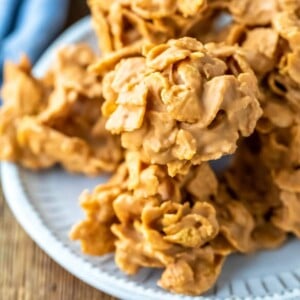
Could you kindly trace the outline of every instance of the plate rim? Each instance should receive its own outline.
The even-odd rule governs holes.
[[[99,290],[119,298],[125,299],[140,300],[142,295],[143,300],[153,299],[152,295],[130,294],[129,296],[130,291],[121,286],[121,282],[117,279],[102,271],[101,274],[101,281],[97,281],[90,275],[94,267],[77,255],[69,248],[64,245],[62,241],[58,239],[44,223],[39,213],[28,198],[21,182],[20,173],[20,167],[12,163],[2,162],[0,173],[4,198],[12,211],[17,220],[26,232],[43,251],[57,263],[67,271],[87,284]],[[34,69],[34,73],[40,77],[44,65],[48,64],[48,60],[54,55],[54,50],[61,46],[79,41],[81,37],[90,33],[91,27],[91,18],[88,16],[80,20],[70,27],[59,36],[44,53],[37,63]],[[258,300],[269,299],[290,299],[296,297],[300,297],[300,288],[288,289],[282,293],[275,293],[261,297],[250,298]],[[212,298],[199,295],[197,299],[211,300]],[[236,296],[233,298],[242,300],[251,299],[248,297],[242,297]],[[179,300],[185,299],[185,295],[176,295]],[[112,280],[114,280],[113,286],[110,285]],[[232,296],[224,299],[233,299]],[[221,299],[216,296],[215,300]],[[174,295],[171,296],[174,300]]]

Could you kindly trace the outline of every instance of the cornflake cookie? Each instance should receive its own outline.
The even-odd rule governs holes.
[[[256,219],[256,223],[260,224],[260,232],[258,236],[258,245],[262,245],[266,243],[276,247],[284,240],[284,236],[288,233],[292,233],[299,237],[299,220],[298,216],[300,212],[299,189],[300,180],[299,169],[300,158],[299,154],[300,136],[299,118],[297,112],[290,107],[283,98],[276,96],[273,99],[270,94],[265,93],[266,99],[263,106],[264,113],[257,125],[256,132],[249,138],[244,141],[239,147],[236,156],[236,161],[233,167],[225,174],[229,185],[236,195],[242,196],[247,205],[254,215]]]
[[[299,17],[300,3],[298,0],[278,0],[256,1],[234,1],[229,1],[229,10],[232,14],[234,22],[230,25],[230,29],[225,40],[230,44],[238,43],[243,48],[245,57],[261,81],[263,86],[268,86],[276,95],[285,97],[292,103],[296,101],[299,90],[299,73],[296,68],[299,63],[300,35],[300,15]]]
[[[251,252],[263,248],[270,249],[278,247],[285,241],[287,234],[285,230],[278,226],[273,221],[273,217],[276,210],[281,206],[280,189],[274,184],[274,180],[272,174],[268,168],[260,154],[261,149],[261,142],[257,133],[240,143],[232,166],[224,173],[225,181],[226,191],[237,206],[237,202],[244,207],[244,216],[239,213],[232,211],[230,217],[232,226],[236,226],[240,223],[244,228],[244,233],[240,239],[235,239],[236,247],[242,252]],[[224,210],[230,210],[230,206],[225,205]],[[240,232],[236,230],[232,233]]]
[[[189,294],[199,294],[210,288],[218,277],[226,255],[216,247],[210,245],[210,241],[214,240],[219,231],[219,225],[216,218],[217,214],[213,205],[208,202],[211,195],[216,193],[217,181],[211,169],[205,164],[194,169],[189,176],[178,176],[173,178],[168,175],[165,166],[143,164],[137,152],[128,152],[124,164],[120,166],[117,172],[108,183],[97,187],[91,194],[85,192],[82,197],[81,204],[86,214],[86,219],[75,226],[71,233],[71,239],[80,239],[84,253],[100,255],[115,250],[115,260],[118,266],[127,274],[135,274],[142,267],[165,268],[159,283],[163,287],[174,292]],[[200,183],[204,176],[210,177],[213,182],[196,193],[203,198],[198,201],[192,201],[193,193],[196,181]]]
[[[256,78],[236,47],[216,47],[212,44],[204,45],[192,38],[184,38],[176,40],[171,40],[165,44],[145,48],[142,55],[121,60],[114,70],[108,73],[103,80],[103,95],[105,99],[102,109],[104,116],[108,118],[105,128],[112,133],[121,135],[122,145],[127,150],[140,151],[143,162],[167,165],[169,174],[173,176],[179,173],[187,173],[189,166],[199,164],[204,161],[215,159],[234,152],[236,148],[236,143],[240,136],[249,136],[253,131],[257,121],[261,114],[261,110],[257,100],[258,91]]]
[[[141,267],[160,268],[165,269],[158,283],[161,287],[176,293],[198,295],[211,288],[217,279],[227,256],[234,252],[248,253],[264,248],[274,248],[282,244],[286,237],[286,232],[275,221],[270,223],[269,216],[274,208],[280,207],[280,198],[272,203],[271,198],[278,194],[269,174],[254,168],[253,159],[258,159],[254,154],[248,155],[246,160],[233,165],[220,183],[207,163],[192,167],[187,175],[170,177],[165,166],[144,164],[138,152],[127,152],[125,161],[108,183],[97,186],[92,193],[84,192],[81,198],[81,205],[85,212],[86,218],[73,227],[71,234],[72,240],[80,240],[83,252],[94,255],[100,255],[114,251],[116,263],[121,270],[130,275],[135,274]],[[254,189],[242,184],[257,176],[260,180]],[[251,172],[246,174],[244,169],[252,166]],[[262,200],[267,197],[266,203]]]
[[[287,232],[291,232],[300,238],[300,225],[298,216],[300,212],[300,174],[299,170],[300,160],[299,152],[300,138],[300,126],[296,123],[289,127],[283,128],[275,127],[268,133],[264,133],[260,135],[262,146],[260,154],[266,165],[272,177],[274,186],[277,186],[278,192],[279,202],[272,216],[271,221],[278,227]]]
[[[272,160],[268,160],[270,170],[271,170],[275,185],[280,189],[280,206],[275,211],[272,220],[274,224],[285,231],[293,233],[298,237],[300,237],[300,224],[299,220],[300,206],[300,174],[299,170],[300,160],[299,152],[300,138],[300,125],[296,125],[285,130],[277,130],[273,132],[267,137],[265,148],[264,155],[269,151],[272,146],[273,155]],[[275,154],[278,160],[275,161]]]
[[[244,142],[247,145],[239,146],[238,155],[234,164],[225,174],[226,180],[226,184],[234,198],[242,202],[250,212],[254,218],[254,225],[252,234],[255,249],[264,248],[272,248],[280,246],[284,241],[288,233],[292,233],[298,237],[300,236],[300,227],[299,218],[300,208],[299,169],[298,170],[299,159],[300,127],[297,125],[283,129],[275,129],[269,134],[257,134]]]
[[[97,76],[87,71],[87,66],[96,60],[95,55],[89,47],[84,45],[64,47],[58,54],[55,63],[43,79],[37,79],[32,76],[30,63],[27,58],[23,58],[18,66],[7,62],[4,76],[5,82],[2,93],[4,102],[0,112],[0,159],[17,162],[26,167],[33,169],[47,168],[58,163],[69,171],[80,172],[90,175],[95,175],[103,171],[111,171],[115,169],[122,157],[122,152],[117,138],[110,135],[104,128],[105,122],[101,114],[102,92],[101,82]]]
[[[162,1],[156,0],[115,0],[111,1],[101,0],[89,0],[88,3],[91,9],[94,28],[99,41],[99,46],[103,53],[105,54],[128,47],[145,42],[150,42],[156,44],[166,42],[168,39],[185,36],[190,36],[192,30],[198,28],[197,24],[204,16],[203,12],[207,13],[207,0],[193,0],[189,1],[183,0],[166,0]]]
[[[247,22],[245,17],[240,19],[234,16],[236,22],[233,26],[228,40],[231,44],[238,42],[243,49],[246,58],[258,76],[262,92],[261,103],[263,114],[257,125],[255,137],[257,150],[252,160],[260,163],[260,172],[269,178],[268,191],[259,205],[271,208],[266,213],[268,226],[276,227],[285,232],[291,232],[299,237],[299,223],[297,215],[299,214],[299,191],[297,187],[300,182],[298,171],[299,161],[298,155],[300,138],[299,131],[299,78],[297,68],[299,64],[300,20],[299,14],[300,2],[296,0],[280,0],[276,1],[252,2],[253,6]],[[240,155],[244,161],[250,149],[242,150]],[[237,181],[239,176],[246,173],[248,169],[231,179]],[[265,16],[264,23],[259,16]],[[260,188],[256,187],[254,191],[259,192]],[[263,10],[270,13],[262,14]],[[277,233],[276,237],[280,238],[280,234]],[[251,186],[255,186],[252,181]]]

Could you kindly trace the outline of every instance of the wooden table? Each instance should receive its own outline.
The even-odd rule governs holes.
[[[40,249],[30,238],[18,224],[4,200],[3,196],[0,188],[0,287],[0,300],[111,300],[115,299],[87,285],[74,277],[59,266]],[[69,25],[87,13],[87,9],[84,0],[71,0],[70,10],[67,24]]]

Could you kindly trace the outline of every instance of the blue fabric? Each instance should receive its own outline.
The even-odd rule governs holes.
[[[32,62],[35,62],[36,60],[59,32],[62,28],[65,22],[67,15],[69,3],[69,0],[0,0],[0,86],[2,82],[2,76],[3,64],[5,60],[18,61],[23,53],[27,54]]]

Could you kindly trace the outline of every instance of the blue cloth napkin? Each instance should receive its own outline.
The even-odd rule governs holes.
[[[69,0],[0,0],[0,84],[2,84],[2,74],[4,61],[9,60],[17,62],[22,54],[26,53],[32,62],[35,62],[36,60],[59,32],[62,28],[67,17],[68,8],[69,4]]]

